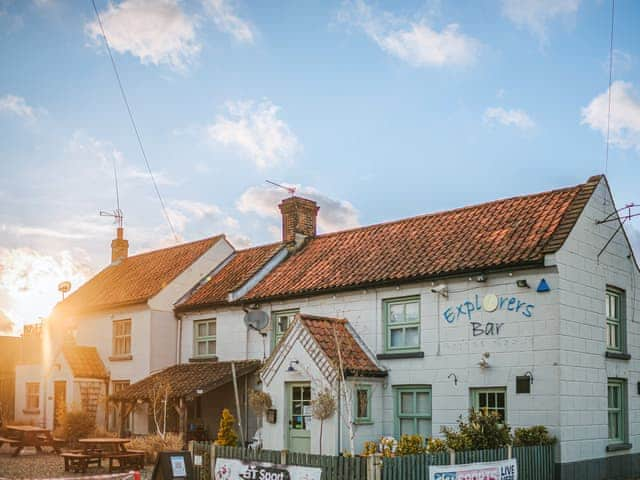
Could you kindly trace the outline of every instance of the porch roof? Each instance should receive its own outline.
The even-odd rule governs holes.
[[[198,389],[204,392],[214,390],[232,381],[232,362],[236,367],[236,375],[240,377],[252,373],[260,368],[261,364],[260,360],[243,360],[245,361],[225,362],[212,361],[208,362],[198,362],[175,365],[149,376],[137,382],[110,396],[111,400],[129,402],[140,401],[149,401],[152,396],[153,389],[160,385],[170,385],[169,397],[173,399],[194,397]]]

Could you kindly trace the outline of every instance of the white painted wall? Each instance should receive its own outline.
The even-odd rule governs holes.
[[[607,405],[607,378],[612,377],[627,378],[628,392],[630,441],[633,445],[632,453],[640,452],[640,404],[636,386],[640,378],[638,360],[640,356],[640,276],[630,255],[631,251],[623,234],[619,232],[598,260],[597,255],[620,225],[616,222],[597,225],[596,221],[606,217],[616,208],[605,185],[601,182],[562,249],[554,255],[559,269],[560,315],[559,343],[560,347],[560,447],[562,463],[629,453],[630,451],[606,453],[608,430]],[[607,284],[626,290],[627,342],[631,360],[606,359],[605,305],[604,301]]]

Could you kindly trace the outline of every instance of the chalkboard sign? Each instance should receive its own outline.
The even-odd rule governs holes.
[[[152,476],[152,480],[195,480],[192,461],[190,453],[185,451],[179,451],[175,452],[159,452]]]

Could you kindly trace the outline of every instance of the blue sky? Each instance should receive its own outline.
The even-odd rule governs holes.
[[[354,1],[252,2],[245,0],[96,0],[149,158],[179,237],[187,241],[223,232],[239,247],[271,241],[279,236],[278,199],[286,194],[265,184],[266,179],[298,186],[299,191],[321,203],[321,231],[346,228],[579,183],[604,170],[611,2],[603,0]],[[133,253],[174,243],[139,152],[89,0],[0,0],[0,330],[15,329],[46,314],[58,297],[57,282],[69,278],[75,286],[107,263],[114,225],[97,211],[114,208],[113,163],[118,171],[126,232]],[[640,4],[633,0],[616,1],[611,146],[607,174],[618,205],[640,200],[640,32]]]

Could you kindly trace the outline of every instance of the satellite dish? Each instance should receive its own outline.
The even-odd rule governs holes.
[[[71,282],[67,281],[63,281],[58,284],[58,291],[65,293],[69,292],[71,288]]]
[[[245,314],[244,318],[244,322],[247,328],[257,330],[259,331],[263,329],[268,325],[269,321],[269,317],[267,313],[261,310],[248,310]]]

